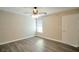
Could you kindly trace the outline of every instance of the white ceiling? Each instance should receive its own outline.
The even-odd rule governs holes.
[[[1,10],[12,12],[24,15],[27,15],[28,13],[32,13],[33,9],[33,7],[0,7],[0,11]],[[48,15],[51,14],[63,11],[73,9],[77,8],[75,7],[38,7],[38,11],[41,12],[47,12]]]

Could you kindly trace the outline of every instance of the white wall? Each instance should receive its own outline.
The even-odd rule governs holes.
[[[24,38],[28,38],[26,37],[31,36],[35,34],[35,23],[34,18],[33,20],[31,16],[25,16],[12,13],[3,11],[0,11],[0,43],[2,43],[14,40]]]

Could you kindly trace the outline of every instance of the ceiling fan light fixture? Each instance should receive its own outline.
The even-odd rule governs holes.
[[[33,18],[38,18],[40,16],[38,15],[32,15]]]

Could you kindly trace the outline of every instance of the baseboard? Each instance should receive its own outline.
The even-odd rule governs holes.
[[[62,43],[72,46],[77,47],[79,47],[79,46],[75,45],[72,45],[68,44],[65,42],[58,40],[48,37],[41,35],[35,35],[42,38],[44,38],[50,40],[56,41]]]
[[[5,42],[1,43],[0,44],[1,45],[13,42],[21,40],[30,38],[36,36],[34,35],[31,35],[21,38],[10,41]]]

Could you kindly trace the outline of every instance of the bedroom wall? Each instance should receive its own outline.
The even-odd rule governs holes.
[[[73,14],[78,14],[79,12],[79,8],[74,9],[65,11],[64,11],[57,13],[46,16],[42,18],[43,22],[43,32],[42,33],[38,33],[38,36],[41,36],[50,38],[56,40],[62,41],[62,16],[65,16]]]
[[[50,16],[43,17],[42,20],[43,28],[43,32],[37,34],[39,35],[47,37],[54,39],[58,39],[59,41],[59,37],[60,37],[58,33],[59,33],[59,26],[60,22],[59,24],[60,20],[58,20],[59,18],[59,16],[55,15],[48,15]]]
[[[4,11],[0,11],[0,44],[3,43],[10,41],[11,41],[15,40],[29,37],[34,35],[35,33],[35,23],[34,18],[33,20],[31,16],[26,16],[13,13]]]

